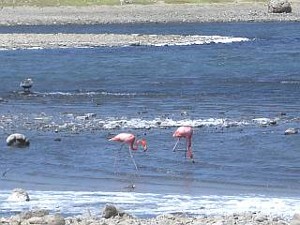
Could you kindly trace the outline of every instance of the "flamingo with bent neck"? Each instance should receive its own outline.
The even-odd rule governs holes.
[[[181,126],[174,132],[173,137],[177,137],[178,139],[173,148],[173,151],[175,151],[178,144],[181,138],[185,138],[186,140],[186,147],[187,145],[186,156],[188,158],[193,159],[193,154],[191,146],[192,144],[192,139],[193,131],[192,127],[186,126]]]
[[[147,152],[147,143],[145,139],[137,140],[136,139],[135,135],[134,135],[130,133],[121,133],[117,135],[110,139],[108,140],[110,141],[114,141],[123,143],[121,147],[122,148],[124,143],[129,145],[129,150],[130,156],[137,171],[138,169],[136,163],[131,152],[131,150],[135,150],[134,151],[138,150],[138,146],[141,145],[143,148],[145,153],[146,150]]]

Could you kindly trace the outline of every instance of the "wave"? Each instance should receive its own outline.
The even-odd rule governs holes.
[[[182,40],[177,40],[170,42],[164,42],[152,43],[154,42],[144,43],[142,42],[130,45],[149,46],[154,46],[158,47],[169,46],[185,46],[196,45],[213,44],[211,43],[220,44],[225,44],[239,42],[244,42],[249,41],[251,40],[247,38],[237,37],[215,36],[205,36],[194,35],[190,36],[186,36],[186,38],[182,38]]]
[[[262,211],[263,213],[281,216],[286,218],[290,218],[297,212],[300,202],[300,198],[278,197],[241,195],[237,196],[207,195],[197,196],[178,194],[163,194],[147,193],[125,192],[92,192],[58,191],[28,191],[31,201],[27,202],[17,202],[7,201],[11,192],[2,190],[0,193],[0,205],[1,211],[0,215],[4,216],[13,213],[32,209],[41,208],[67,215],[81,215],[89,211],[93,214],[99,214],[99,209],[103,208],[105,204],[109,203],[114,204],[126,212],[139,217],[151,217],[166,213],[184,213],[197,216],[206,215],[227,215],[235,213],[254,212]]]
[[[25,92],[23,91],[13,92],[14,95],[21,96],[25,95],[28,96],[42,97],[49,96],[55,96],[53,97],[60,96],[68,96],[66,97],[72,96],[70,97],[84,96],[88,97],[93,96],[118,96],[144,96],[148,94],[146,93],[124,92],[117,92],[97,91],[80,91],[74,90],[76,91],[62,91],[44,92],[40,92],[36,91],[32,92]]]
[[[90,92],[56,92],[42,93],[36,92],[36,94],[43,95],[51,95],[72,96],[93,96],[97,95],[110,96],[134,96],[138,95],[137,93],[115,92],[97,91],[94,91]]]
[[[283,84],[287,84],[296,85],[300,85],[300,80],[284,80],[279,83]]]

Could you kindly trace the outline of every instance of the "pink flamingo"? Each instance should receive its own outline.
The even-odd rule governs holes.
[[[173,148],[173,150],[174,152],[181,138],[186,138],[186,143],[187,147],[186,156],[188,158],[193,159],[193,155],[191,146],[192,142],[193,129],[191,127],[187,126],[181,126],[174,132],[173,137],[177,137],[178,139]]]
[[[110,141],[114,141],[123,143],[121,147],[122,148],[124,144],[128,144],[129,146],[129,150],[130,156],[133,162],[136,169],[137,171],[138,169],[132,154],[131,151],[132,150],[138,150],[138,146],[140,145],[143,147],[144,151],[147,151],[147,143],[145,139],[137,140],[136,142],[136,138],[133,134],[129,133],[121,133],[117,135],[110,139],[108,140]]]

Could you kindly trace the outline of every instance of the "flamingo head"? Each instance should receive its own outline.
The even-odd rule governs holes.
[[[147,141],[145,139],[141,139],[140,141],[139,139],[139,143],[143,148],[145,153],[146,150],[147,152]]]

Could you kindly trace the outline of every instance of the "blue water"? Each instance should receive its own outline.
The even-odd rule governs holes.
[[[300,128],[300,76],[300,36],[299,23],[220,23],[196,24],[160,24],[65,26],[32,26],[0,27],[0,33],[58,33],[106,33],[177,34],[216,35],[248,38],[249,41],[236,43],[154,47],[137,46],[125,47],[104,47],[85,49],[40,49],[6,50],[0,51],[0,76],[2,81],[0,109],[1,160],[0,171],[3,175],[0,180],[0,216],[39,205],[54,211],[59,209],[66,214],[78,214],[87,209],[97,210],[110,201],[139,216],[151,216],[165,212],[184,211],[196,215],[210,213],[228,213],[238,210],[260,210],[289,216],[300,208],[300,135],[283,135],[288,127]],[[108,138],[121,132],[132,132],[139,138],[147,138],[149,149],[146,153],[139,151],[133,153],[139,171],[134,168],[126,145],[120,150],[121,144],[109,142]],[[192,125],[194,130],[192,146],[195,158],[195,164],[184,157],[185,140],[180,141],[179,152],[171,152],[176,140],[171,136],[175,129],[182,125]],[[6,146],[5,137],[14,132],[24,133],[31,140],[30,148],[17,149]],[[13,188],[23,188],[29,191],[32,201],[28,203],[10,203],[7,198]],[[32,92],[25,95],[19,85],[20,81],[30,76],[34,81]]]

